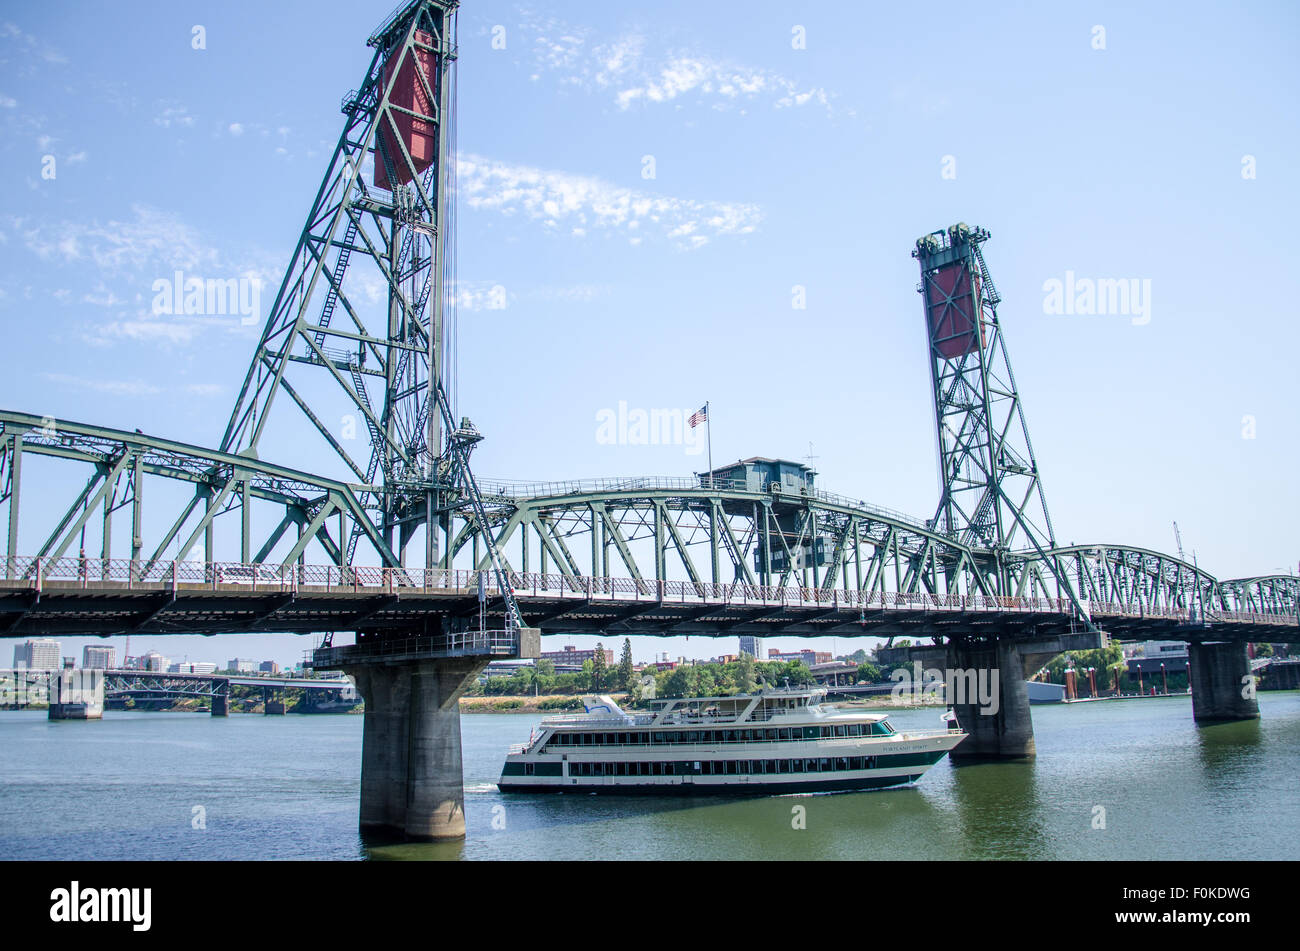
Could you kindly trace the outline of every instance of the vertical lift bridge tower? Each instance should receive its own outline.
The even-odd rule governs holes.
[[[382,604],[368,616],[344,618],[343,629],[357,631],[357,644],[334,648],[328,639],[312,660],[317,669],[342,669],[354,677],[365,701],[360,825],[421,839],[456,838],[465,835],[458,698],[493,656],[538,656],[538,631],[524,627],[468,459],[480,436],[468,419],[455,420],[445,383],[448,360],[447,315],[452,308],[453,182],[457,0],[409,0],[368,38],[374,53],[360,86],[342,100],[343,128],[260,339],[222,441],[222,451],[257,457],[261,446],[283,437],[318,437],[343,480],[360,485],[365,517],[339,521],[336,540],[317,525],[310,526],[345,570],[370,558],[387,568],[407,568],[410,543],[423,538],[413,559],[425,569],[450,568],[450,526],[455,515],[485,548],[501,602],[492,612],[503,617],[502,631],[470,631],[472,619],[434,617],[417,628],[384,626]],[[347,445],[330,427],[342,412],[365,437]],[[287,408],[291,428],[277,431],[275,420]],[[261,561],[267,552],[245,551],[242,561]],[[351,446],[360,443],[368,453],[359,459]]]
[[[940,495],[933,526],[970,546],[996,589],[980,593],[992,596],[1019,596],[1029,578],[1027,559],[1055,565],[1044,553],[1055,547],[1055,538],[1034,453],[996,309],[1000,299],[980,249],[989,232],[960,223],[918,239],[912,256],[919,262],[925,315],[940,472]],[[954,759],[1015,758],[1033,756],[1035,749],[1025,677],[1067,646],[1058,637],[1013,639],[1000,633],[950,637],[940,663],[949,670],[997,670],[999,685],[998,712],[991,714],[972,703],[954,703],[959,722],[971,735],[951,753]],[[1101,647],[1105,639],[1078,608],[1082,638],[1071,638],[1070,648]],[[1068,577],[1059,573],[1054,580],[1060,591],[1078,607],[1079,602]]]

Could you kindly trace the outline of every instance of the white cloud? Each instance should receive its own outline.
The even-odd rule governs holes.
[[[11,109],[17,107],[17,100],[9,96],[0,93],[0,108],[6,108]]]
[[[84,342],[105,347],[121,340],[179,348],[193,343],[204,333],[256,334],[256,326],[245,326],[240,320],[154,314],[155,282],[161,280],[175,286],[177,270],[183,273],[183,279],[254,280],[264,290],[279,273],[279,260],[233,256],[208,244],[200,233],[174,215],[143,205],[135,205],[129,217],[104,221],[9,217],[9,229],[34,255],[65,272],[50,279],[85,278],[84,288],[76,293],[78,301],[111,311],[109,320],[94,319],[80,330]],[[60,291],[55,298],[66,303],[71,292]],[[265,313],[254,315],[259,326]]]
[[[155,124],[165,128],[169,128],[174,125],[182,127],[192,127],[195,122],[195,118],[189,114],[187,107],[175,101],[163,101],[158,103],[161,108],[160,112],[153,120]]]
[[[621,233],[654,230],[670,240],[695,235],[689,242],[676,242],[680,248],[698,247],[717,237],[753,233],[762,217],[761,209],[755,204],[708,201],[648,194],[588,176],[503,163],[473,155],[459,155],[457,165],[457,196],[470,208],[529,218],[553,229],[564,223],[566,228]]]
[[[144,205],[133,205],[131,219],[104,222],[75,220],[40,224],[27,227],[28,220],[15,221],[15,230],[19,231],[27,247],[43,259],[62,258],[66,261],[79,261],[84,257],[102,270],[116,274],[124,270],[141,271],[147,268],[192,271],[219,267],[219,256],[215,250],[204,245],[197,232],[175,216]]]
[[[35,36],[24,31],[12,22],[7,21],[0,25],[0,41],[14,48],[23,64],[21,71],[21,75],[31,75],[34,71],[31,63],[34,57],[46,63],[58,65],[67,64],[67,58],[55,48],[43,43]]]
[[[96,284],[93,292],[83,295],[82,301],[91,304],[108,308],[116,307],[126,303],[123,299],[119,298],[101,281]]]
[[[243,134],[244,130],[243,126],[239,123],[232,123],[228,126],[228,130],[231,135],[235,137],[239,137]]]
[[[561,84],[610,95],[619,108],[625,110],[639,103],[666,103],[694,94],[700,102],[712,100],[714,110],[728,110],[741,101],[766,101],[777,109],[814,104],[831,113],[831,95],[822,87],[805,88],[779,73],[767,69],[739,64],[696,51],[647,52],[647,36],[633,32],[625,33],[606,43],[590,43],[591,30],[568,25],[556,18],[525,11],[520,26],[533,56],[531,79],[536,80],[544,71],[558,75]]]
[[[108,346],[120,340],[166,346],[185,346],[193,343],[201,328],[197,321],[174,317],[160,318],[150,318],[142,315],[137,319],[118,320],[95,326],[82,335],[83,342],[95,346]]]
[[[160,388],[144,381],[104,380],[93,380],[60,373],[44,373],[42,378],[57,385],[81,389],[117,396],[147,396],[156,395],[162,392]]]

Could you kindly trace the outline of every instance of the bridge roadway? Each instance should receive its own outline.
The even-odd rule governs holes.
[[[8,578],[0,578],[0,636],[352,632],[373,631],[435,632],[449,618],[468,626],[478,615],[481,584],[494,622],[500,622],[502,602],[491,572],[357,567],[141,561],[66,557],[12,559]],[[842,636],[981,636],[1036,638],[1077,633],[1080,624],[1068,599],[910,594],[837,588],[605,578],[511,571],[511,581],[527,623],[545,633]],[[1295,614],[1210,609],[1201,623],[1194,623],[1194,609],[1129,602],[1083,601],[1082,605],[1096,625],[1117,638],[1296,642],[1300,629]]]

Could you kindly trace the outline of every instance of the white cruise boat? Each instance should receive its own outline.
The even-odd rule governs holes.
[[[546,718],[527,744],[511,747],[498,786],[502,792],[589,792],[663,794],[775,794],[867,789],[912,783],[967,736],[955,728],[930,731],[895,731],[884,714],[849,711],[824,703],[824,688],[767,688],[750,695],[658,701],[650,713],[625,712],[607,695],[584,697],[585,714]]]

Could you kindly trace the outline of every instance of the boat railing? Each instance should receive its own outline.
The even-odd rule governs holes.
[[[801,735],[784,738],[752,737],[748,739],[740,738],[699,739],[683,742],[668,742],[659,738],[662,734],[651,733],[652,741],[648,743],[606,744],[560,743],[554,735],[547,742],[547,747],[558,747],[588,751],[613,747],[641,748],[647,746],[662,747],[674,747],[680,745],[745,745],[779,743],[845,740],[880,740],[903,737],[903,733],[897,730],[891,733],[878,733],[823,737],[805,737]],[[948,734],[948,730],[920,731],[908,731],[909,737],[922,738]],[[727,724],[709,725],[708,730],[741,732],[743,727]],[[802,726],[779,728],[795,731],[802,731]],[[778,729],[775,727],[767,727],[763,729]]]
[[[563,715],[545,718],[541,724],[546,727],[585,726],[601,727],[622,726],[645,726],[650,725],[655,721],[655,716],[643,714],[623,716],[597,717],[581,714]]]

